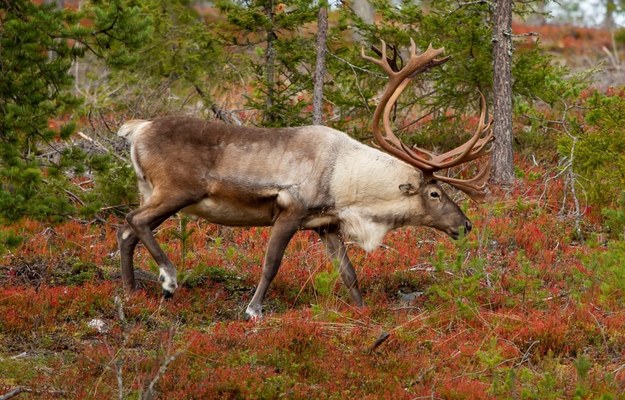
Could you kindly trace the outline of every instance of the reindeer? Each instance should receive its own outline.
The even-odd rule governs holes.
[[[406,226],[428,226],[442,231],[455,239],[472,228],[471,222],[442,189],[438,182],[444,182],[464,192],[475,201],[483,200],[490,168],[488,164],[472,179],[462,180],[433,173],[482,157],[490,152],[492,136],[491,122],[485,123],[486,104],[482,95],[480,120],[477,129],[469,141],[455,149],[440,155],[407,146],[396,137],[391,128],[390,113],[398,97],[415,75],[447,61],[449,57],[436,58],[445,50],[429,48],[417,56],[415,43],[411,40],[410,58],[401,70],[386,54],[386,45],[383,40],[380,59],[367,56],[362,48],[362,57],[380,66],[390,80],[374,113],[372,130],[376,142],[385,152],[360,143],[344,133],[325,126],[312,126],[272,129],[234,126],[187,117],[163,117],[152,120],[130,120],[117,132],[130,143],[130,154],[143,200],[141,206],[127,215],[127,223],[118,230],[123,284],[128,292],[135,288],[133,251],[140,240],[159,266],[159,277],[166,298],[177,289],[176,269],[156,241],[152,231],[168,218],[179,211],[204,218],[213,223],[230,226],[272,226],[259,283],[245,313],[248,319],[262,318],[262,303],[269,286],[277,272],[289,241],[298,230],[313,230],[317,232],[329,256],[336,264],[353,301],[358,306],[364,305],[354,269],[347,255],[344,238],[350,238],[368,252],[378,247],[389,231]]]

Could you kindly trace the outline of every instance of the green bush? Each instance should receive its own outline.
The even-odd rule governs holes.
[[[14,0],[0,3],[0,26],[2,26],[0,68],[3,73],[0,88],[0,220],[15,220],[24,216],[57,220],[76,213],[76,206],[82,202],[71,181],[75,174],[84,172],[85,154],[66,145],[76,126],[72,120],[82,101],[74,91],[74,79],[70,72],[73,63],[91,53],[110,67],[126,66],[136,60],[136,51],[150,35],[150,20],[141,15],[136,7],[115,0],[87,4],[79,10],[64,9],[53,3],[40,5],[28,0]]]
[[[602,214],[605,220],[605,224],[608,230],[609,234],[613,237],[623,240],[625,240],[625,191],[622,191],[616,207],[614,208],[602,208]]]
[[[625,136],[622,131],[625,121],[625,98],[622,93],[602,93],[595,90],[587,99],[582,98],[579,105],[580,109],[586,110],[583,115],[572,115],[569,122],[568,134],[561,136],[557,147],[562,157],[569,157],[573,154],[573,166],[575,173],[581,177],[580,182],[588,195],[588,201],[603,207],[613,208],[617,207],[625,182]]]

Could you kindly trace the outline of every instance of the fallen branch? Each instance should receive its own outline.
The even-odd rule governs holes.
[[[35,389],[27,387],[19,386],[14,389],[3,395],[0,395],[0,400],[7,400],[12,398],[22,393],[28,393],[41,394],[46,393],[55,396],[66,396],[67,392],[62,390],[54,389]]]
[[[5,394],[0,396],[0,400],[7,400],[21,393],[26,392],[32,392],[32,389],[27,388],[23,387],[18,387]]]

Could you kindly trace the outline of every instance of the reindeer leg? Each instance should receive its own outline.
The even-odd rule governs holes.
[[[121,275],[124,289],[126,293],[130,293],[136,289],[136,285],[133,261],[133,256],[134,250],[139,240],[129,225],[126,224],[117,230],[118,247],[120,252],[121,264]]]
[[[186,199],[177,201],[171,198],[163,199],[154,192],[146,204],[138,209],[129,213],[126,218],[128,224],[132,229],[137,238],[143,243],[159,266],[159,279],[162,283],[165,298],[170,297],[177,288],[176,268],[155,240],[152,230],[181,209],[197,201]],[[132,255],[129,249],[134,249],[135,243],[133,244],[134,239],[130,236],[123,238],[124,232],[122,232],[123,247],[119,246],[122,250],[122,262],[126,262],[122,266],[122,275],[126,274],[126,279],[131,283],[129,277],[132,263],[127,261],[130,253],[130,259]]]
[[[136,289],[136,283],[134,271],[133,256],[134,250],[139,241],[139,239],[129,224],[126,224],[117,230],[117,234],[118,246],[120,251],[121,265],[121,273],[124,290],[128,293],[130,293]],[[167,218],[161,218],[154,221],[149,225],[151,230],[156,229]]]
[[[342,279],[347,288],[354,303],[359,307],[365,306],[364,304],[361,293],[359,288],[355,271],[348,257],[347,251],[343,241],[336,231],[326,230],[319,230],[317,232],[325,246],[328,255],[338,267]]]
[[[300,221],[291,219],[277,219],[273,226],[264,260],[261,278],[252,299],[247,307],[245,314],[245,319],[250,319],[254,320],[262,318],[262,303],[270,284],[277,273],[279,268],[286,248],[289,242],[300,226]]]

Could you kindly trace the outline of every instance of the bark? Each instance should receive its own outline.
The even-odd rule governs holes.
[[[493,165],[492,178],[495,183],[504,184],[511,184],[514,180],[513,156],[512,145],[513,140],[512,131],[512,92],[511,75],[512,41],[511,23],[512,17],[512,0],[497,0],[495,11],[495,20],[493,40],[494,75],[493,79],[494,113],[494,133],[495,139],[492,157]]]
[[[274,113],[273,108],[275,93],[275,67],[276,51],[273,43],[277,40],[277,36],[275,32],[271,27],[266,30],[266,42],[267,44],[265,56],[265,74],[266,98],[265,102],[266,108],[265,119],[269,124],[273,124],[277,120],[277,116]],[[274,21],[274,6],[273,1],[270,1],[266,7],[265,10],[267,16],[270,21]]]
[[[604,25],[607,30],[612,30],[614,27],[614,12],[616,8],[616,5],[614,0],[607,0],[606,3],[606,10],[605,14]]]
[[[316,44],[317,53],[314,77],[313,100],[313,114],[312,121],[313,125],[323,125],[323,89],[324,79],[326,72],[326,67],[325,63],[326,59],[327,43],[328,17],[328,10],[326,5],[322,4],[319,9],[318,16],[318,28]]]

